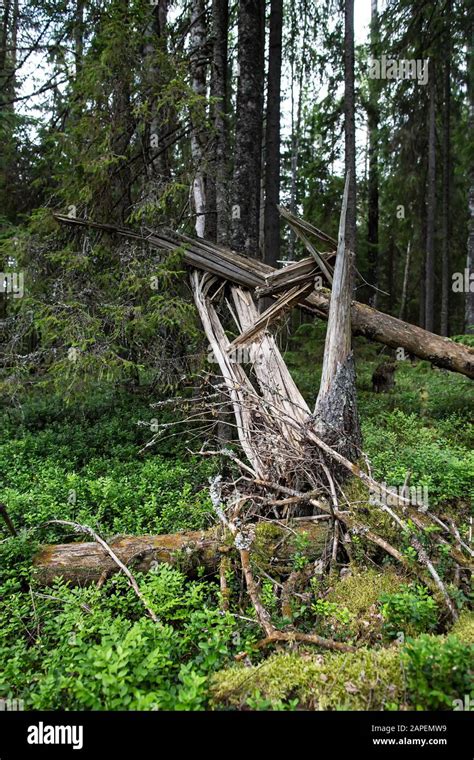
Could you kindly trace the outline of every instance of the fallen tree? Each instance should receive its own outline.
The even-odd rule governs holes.
[[[132,536],[119,536],[110,540],[108,544],[120,561],[135,571],[147,572],[157,564],[166,563],[182,568],[190,575],[196,574],[199,567],[212,574],[218,574],[221,558],[233,554],[233,546],[219,528],[214,527],[206,531],[191,531],[172,534]],[[34,558],[35,578],[40,585],[50,585],[60,576],[72,585],[85,585],[102,582],[107,578],[121,570],[99,542],[83,542],[43,545]],[[295,522],[291,530],[277,522],[263,523],[263,528],[257,528],[257,556],[265,565],[273,557],[273,566],[280,572],[291,572],[290,556],[293,548],[290,536],[306,534],[312,543],[314,554],[319,555],[323,550],[328,534],[328,527],[326,518],[315,520],[309,519]]]
[[[142,235],[128,229],[58,214],[54,217],[61,223],[95,229],[147,243],[152,247],[170,251],[182,246],[184,261],[190,267],[204,271],[238,285],[257,290],[260,294],[280,292],[312,280],[318,273],[327,279],[314,259],[309,258],[281,270],[276,270],[260,261],[248,258],[215,244],[181,235],[169,236],[153,232],[148,235]],[[409,353],[436,366],[463,374],[474,380],[474,350],[467,346],[442,337],[356,301],[351,302],[351,327],[352,333],[394,348],[402,348]],[[299,294],[299,304],[327,321],[329,315],[331,291],[325,288],[318,288],[309,293],[305,291]],[[274,274],[278,274],[278,286],[268,286]],[[331,261],[333,254],[326,254],[325,260]]]
[[[395,495],[372,477],[369,463],[363,466],[351,340],[352,331],[405,350],[443,366],[474,377],[474,351],[351,301],[353,271],[352,254],[345,246],[345,217],[348,183],[346,178],[335,261],[333,252],[320,253],[311,243],[305,243],[313,257],[275,274],[271,268],[212,244],[179,237],[185,261],[191,268],[190,283],[201,323],[219,367],[220,384],[212,389],[233,412],[238,442],[245,461],[240,459],[233,448],[200,452],[230,458],[234,467],[210,480],[210,498],[222,530],[165,536],[117,538],[110,546],[88,527],[63,522],[94,537],[95,543],[43,547],[34,562],[41,582],[50,583],[58,574],[74,582],[100,582],[118,568],[124,572],[138,597],[142,594],[128,566],[145,570],[162,561],[183,564],[191,571],[197,564],[220,576],[223,603],[227,604],[225,572],[230,551],[240,559],[240,566],[257,621],[265,635],[261,647],[280,641],[299,641],[337,649],[346,646],[290,627],[276,628],[260,594],[262,575],[282,587],[281,608],[285,618],[296,577],[290,566],[283,570],[283,584],[261,566],[262,555],[257,533],[272,520],[278,521],[279,529],[295,535],[302,530],[310,534],[310,546],[317,551],[298,580],[306,584],[315,573],[336,568],[341,557],[351,560],[347,544],[351,535],[373,546],[380,564],[388,558],[404,572],[421,580],[444,605],[449,617],[456,620],[457,610],[447,586],[451,578],[438,571],[440,547],[452,562],[451,577],[457,587],[472,565],[472,550],[462,540],[456,526],[452,529],[433,515],[420,514],[404,493]],[[295,384],[268,327],[283,311],[298,302],[328,319],[321,383],[313,414]],[[361,518],[357,500],[347,499],[347,480],[362,481],[366,501],[376,511],[379,524]],[[131,234],[159,248],[175,249],[178,241],[154,233],[147,237]],[[238,336],[231,344],[218,310],[224,307],[237,326]],[[271,293],[277,300],[260,315],[254,301],[254,291]],[[331,292],[318,288],[309,292],[316,271],[322,273],[333,287]],[[236,344],[248,346],[246,366],[233,361],[231,354]],[[287,522],[301,510],[309,510],[308,527]],[[332,239],[297,222],[303,240],[311,233],[332,244]],[[90,225],[128,236],[129,232],[104,225]],[[61,217],[60,221],[89,225],[87,221]],[[317,541],[324,532],[324,546]],[[229,284],[222,299],[223,284]]]

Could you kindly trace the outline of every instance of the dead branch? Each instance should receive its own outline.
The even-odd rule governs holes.
[[[220,492],[221,477],[217,476],[211,482],[210,490],[211,500],[217,515],[223,524],[231,533],[234,539],[234,544],[239,553],[248,593],[256,614],[257,621],[266,634],[265,638],[257,644],[257,648],[279,641],[302,641],[333,650],[346,651],[355,651],[355,648],[345,644],[321,637],[315,634],[305,634],[295,631],[279,631],[273,626],[270,615],[261,602],[258,585],[254,578],[250,560],[250,548],[254,539],[253,527],[248,525],[236,525],[226,514]]]

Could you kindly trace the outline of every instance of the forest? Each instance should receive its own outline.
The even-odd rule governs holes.
[[[7,713],[41,711],[256,713],[265,712],[459,712],[474,710],[474,615],[472,609],[474,451],[474,32],[472,4],[458,0],[0,0],[0,723]]]

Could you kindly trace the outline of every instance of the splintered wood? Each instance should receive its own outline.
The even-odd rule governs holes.
[[[351,649],[346,645],[292,629],[276,631],[262,602],[251,555],[255,523],[271,519],[293,535],[298,529],[287,524],[287,516],[327,522],[326,532],[329,537],[317,561],[322,571],[337,567],[338,558],[351,558],[344,546],[344,532],[355,535],[426,584],[443,601],[451,617],[456,618],[456,610],[432,559],[440,547],[448,547],[458,580],[469,569],[473,553],[450,528],[428,513],[421,518],[404,496],[396,496],[387,508],[386,498],[391,492],[361,467],[361,443],[350,332],[396,347],[474,378],[474,351],[351,300],[351,254],[344,245],[348,182],[346,178],[337,249],[334,239],[284,209],[279,210],[311,255],[278,271],[213,243],[180,235],[172,237],[154,232],[146,236],[121,228],[55,215],[60,222],[86,226],[129,237],[167,251],[182,249],[184,262],[190,269],[191,288],[202,325],[221,375],[211,383],[222,408],[231,407],[242,455],[229,446],[211,452],[206,441],[200,453],[206,456],[227,456],[233,466],[211,480],[210,495],[217,517],[233,537],[256,618],[266,636],[257,647],[281,641],[300,641],[334,649]],[[321,384],[313,414],[292,378],[269,328],[297,303],[328,320]],[[418,562],[410,562],[399,546],[394,546],[369,523],[365,523],[346,496],[344,479],[351,476],[360,479],[376,505],[403,531],[417,555]],[[37,562],[50,582],[67,565],[71,574],[90,571],[81,551],[75,545],[44,551]],[[239,334],[234,340],[229,340],[217,303],[225,303]],[[174,536],[147,540],[155,558],[164,552],[163,538],[175,547]],[[253,296],[271,294],[276,301],[259,315]],[[94,550],[92,573],[110,565],[110,557]],[[315,277],[320,275],[332,290],[315,287]],[[317,251],[313,239],[320,240],[329,251]],[[211,563],[213,568],[224,567],[213,552]],[[423,537],[423,543],[409,526],[407,517]],[[235,353],[244,351],[246,360],[235,360]],[[424,528],[442,527],[442,535]]]
[[[178,234],[170,235],[154,232],[141,234],[131,229],[55,213],[54,218],[63,225],[87,228],[132,239],[156,249],[171,251],[181,248],[184,262],[188,266],[217,276],[227,281],[256,291],[258,295],[277,293],[297,285],[302,285],[309,281],[314,282],[315,275],[322,274],[315,260],[310,257],[278,271],[268,265],[207,241],[197,240]],[[402,348],[410,354],[430,362],[434,365],[474,378],[474,349],[430,332],[356,301],[351,302],[351,328],[353,333],[393,348]],[[324,288],[316,289],[301,297],[300,306],[327,321],[330,307],[330,291]],[[306,234],[319,235],[331,248],[336,244],[334,240],[302,220],[296,219]],[[329,265],[335,253],[323,254]]]
[[[207,274],[202,275],[195,271],[190,276],[195,301],[205,333],[220,369],[227,394],[232,404],[239,441],[256,477],[263,478],[287,479],[291,468],[291,457],[287,455],[291,450],[297,460],[303,453],[303,442],[299,427],[305,425],[310,417],[310,410],[290,375],[273,336],[262,329],[248,345],[248,364],[253,373],[254,385],[241,364],[233,360],[232,347],[212,302],[211,291],[217,280]],[[250,292],[237,286],[231,286],[233,305],[229,307],[238,328],[244,335],[258,320],[258,313]]]

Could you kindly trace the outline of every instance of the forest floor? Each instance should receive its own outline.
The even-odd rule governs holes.
[[[162,565],[147,574],[136,574],[140,589],[160,621],[152,622],[122,575],[110,577],[100,586],[70,587],[59,580],[50,588],[39,587],[30,564],[39,544],[78,540],[68,529],[44,524],[51,519],[65,519],[88,525],[105,538],[126,534],[155,534],[210,527],[216,522],[208,492],[208,479],[216,470],[216,462],[188,454],[201,445],[191,429],[175,437],[164,437],[142,455],[138,451],[151,438],[149,427],[137,423],[158,417],[160,422],[170,420],[173,413],[152,409],[149,389],[131,393],[100,385],[92,392],[67,404],[60,395],[34,391],[19,404],[6,405],[0,441],[0,501],[5,503],[19,536],[11,538],[3,522],[0,531],[0,698],[22,699],[26,709],[187,709],[449,709],[473,692],[474,617],[466,589],[449,588],[461,615],[453,628],[438,601],[425,588],[353,539],[350,561],[328,576],[311,578],[309,592],[292,598],[291,618],[301,629],[360,647],[355,653],[326,652],[307,645],[255,649],[261,634],[238,572],[229,567],[230,608],[224,612],[218,578],[199,572],[189,579],[184,568]],[[474,468],[472,411],[474,407],[473,385],[467,378],[430,367],[427,362],[398,361],[395,388],[383,395],[372,392],[371,375],[379,360],[377,347],[356,339],[358,394],[364,445],[376,479],[401,486],[409,469],[412,483],[426,488],[432,513],[454,516],[467,540]],[[301,325],[284,355],[297,384],[312,406],[318,386],[325,326]],[[279,597],[281,587],[269,570],[261,587],[262,598],[277,627],[285,624]],[[306,567],[310,547],[301,535],[292,546],[292,570]],[[449,576],[449,557],[440,558],[437,569]],[[362,499],[359,507],[370,521],[370,503]]]

